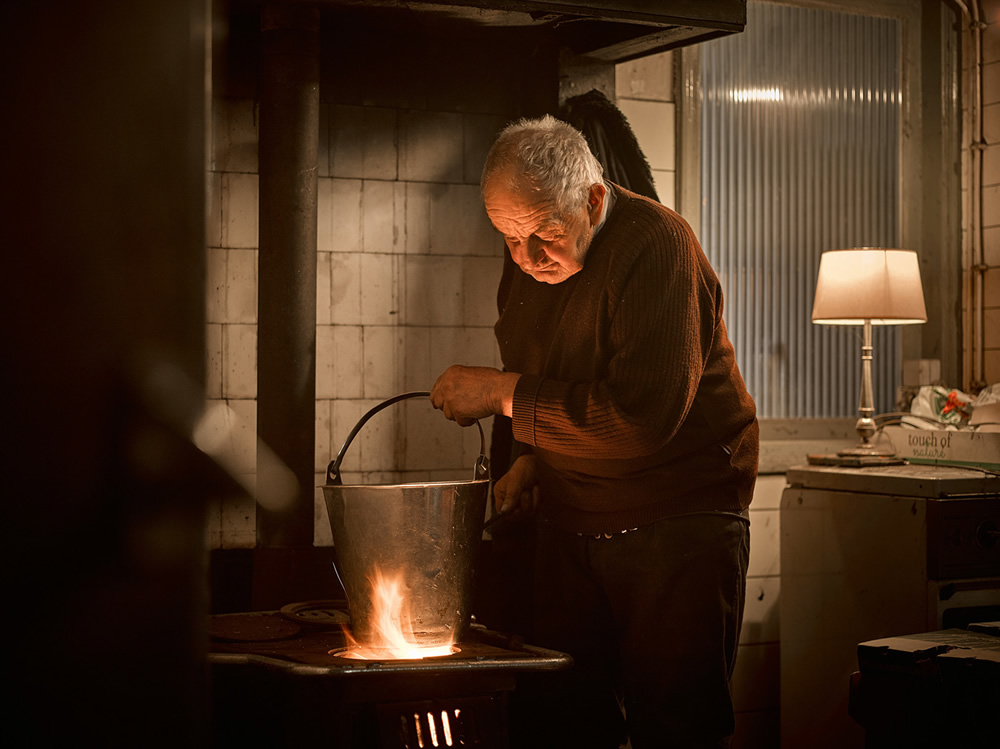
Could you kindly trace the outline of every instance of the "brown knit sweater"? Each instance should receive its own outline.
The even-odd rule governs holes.
[[[686,221],[673,211],[612,184],[617,200],[603,227],[590,246],[583,269],[558,285],[543,284],[522,273],[508,254],[498,292],[500,316],[495,328],[505,370],[522,374],[515,390],[512,419],[514,439],[529,446],[539,459],[543,517],[567,530],[591,534],[621,531],[677,514],[717,510],[738,512],[749,506],[756,476],[759,441],[755,408],[737,366],[722,316],[721,284]]]

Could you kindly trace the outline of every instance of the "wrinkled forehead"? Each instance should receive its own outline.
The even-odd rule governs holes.
[[[540,230],[548,228],[562,226],[564,223],[554,199],[522,181],[503,179],[491,179],[484,187],[483,191],[485,208],[492,223],[501,233],[517,236],[527,236]]]

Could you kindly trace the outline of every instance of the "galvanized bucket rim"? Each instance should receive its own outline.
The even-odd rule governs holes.
[[[439,486],[445,487],[450,486],[461,486],[474,485],[480,483],[489,483],[490,479],[486,479],[427,481],[409,482],[386,484],[347,484],[343,483],[334,485],[328,484],[317,485],[317,488],[328,489],[340,489],[363,488],[367,490],[379,490],[383,489],[388,490],[394,489]]]

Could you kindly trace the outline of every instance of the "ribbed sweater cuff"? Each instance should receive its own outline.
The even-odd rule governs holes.
[[[519,441],[531,445],[535,445],[535,415],[537,395],[543,379],[535,375],[521,374],[515,387],[512,406],[512,430],[514,438]]]

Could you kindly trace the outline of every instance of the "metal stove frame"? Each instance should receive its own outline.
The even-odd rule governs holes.
[[[420,749],[451,746],[508,749],[507,713],[508,699],[522,673],[564,670],[573,664],[569,655],[525,644],[521,639],[472,624],[455,654],[419,660],[358,660],[330,654],[347,645],[339,624],[303,625],[298,631],[277,629],[271,639],[213,639],[208,657],[212,680],[214,747],[266,745],[281,747],[308,744],[356,749]],[[273,617],[281,625],[280,612],[259,612],[226,617]]]

